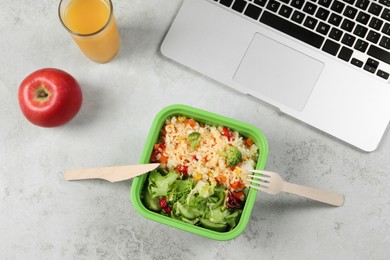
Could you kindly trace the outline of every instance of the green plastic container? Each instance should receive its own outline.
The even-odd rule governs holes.
[[[157,143],[160,131],[167,118],[174,116],[182,115],[202,123],[214,126],[225,126],[240,133],[243,137],[250,137],[259,148],[259,154],[256,169],[264,169],[268,153],[268,144],[266,139],[260,130],[253,126],[236,120],[184,105],[173,105],[165,108],[157,114],[153,122],[141,156],[140,163],[149,163],[150,157],[153,151],[154,144]],[[182,230],[200,235],[209,238],[217,240],[229,240],[234,238],[241,234],[245,229],[249,221],[256,198],[257,190],[250,189],[240,220],[236,227],[229,231],[225,232],[220,232],[207,229],[203,227],[192,225],[160,214],[149,210],[144,205],[141,199],[141,194],[144,184],[147,179],[147,174],[134,178],[131,189],[131,199],[134,207],[141,215],[147,218]]]

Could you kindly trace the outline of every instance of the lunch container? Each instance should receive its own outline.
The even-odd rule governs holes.
[[[158,142],[160,131],[164,124],[166,119],[175,116],[185,116],[188,118],[192,118],[197,121],[212,126],[225,126],[240,133],[242,136],[251,138],[259,149],[259,154],[256,169],[260,170],[264,169],[268,154],[268,144],[266,138],[259,129],[251,125],[229,118],[209,112],[185,105],[171,105],[160,111],[156,116],[151,126],[139,163],[143,164],[150,162],[150,158],[153,151],[154,144]],[[236,227],[229,231],[223,232],[216,231],[197,226],[174,219],[152,211],[145,207],[141,199],[141,195],[143,188],[148,176],[145,174],[135,178],[133,181],[130,194],[132,203],[137,212],[146,218],[189,232],[212,239],[219,240],[229,240],[235,238],[243,232],[248,224],[256,198],[257,190],[253,189],[249,190],[245,204],[242,213],[241,217]]]

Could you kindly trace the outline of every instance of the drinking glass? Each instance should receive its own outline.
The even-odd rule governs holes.
[[[120,37],[119,33],[113,12],[112,0],[61,0],[58,9],[60,20],[63,25],[70,34],[85,56],[98,63],[106,63],[112,60],[117,54],[120,48]]]

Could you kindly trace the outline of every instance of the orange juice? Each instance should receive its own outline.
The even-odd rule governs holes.
[[[95,62],[104,63],[109,61],[115,57],[120,47],[120,38],[117,26],[113,15],[112,4],[110,0],[69,0],[71,1],[62,0],[60,6],[60,16],[66,28],[70,31],[73,38],[85,55]],[[61,13],[62,2],[68,2],[68,3]]]

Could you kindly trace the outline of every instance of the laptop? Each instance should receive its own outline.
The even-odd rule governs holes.
[[[360,149],[369,152],[377,148],[389,122],[390,116],[390,13],[389,0],[194,0],[184,0],[161,46],[161,52],[167,57],[236,90],[266,102],[283,112],[297,119]]]

